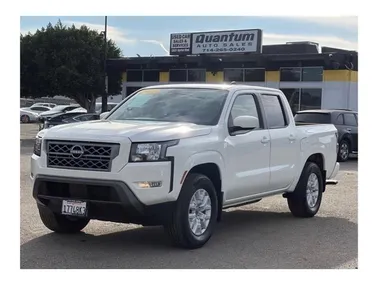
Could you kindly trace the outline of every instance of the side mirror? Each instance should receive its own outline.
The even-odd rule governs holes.
[[[237,116],[233,121],[233,126],[235,130],[243,130],[256,129],[260,127],[260,124],[258,118],[253,116]]]
[[[101,113],[99,117],[101,118],[99,119],[104,119],[105,117],[109,115],[110,112],[108,110],[107,112]]]

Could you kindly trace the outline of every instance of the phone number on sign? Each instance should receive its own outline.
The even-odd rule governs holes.
[[[215,48],[207,49],[203,49],[203,52],[230,52],[237,51],[244,52],[245,50],[245,48],[243,47],[241,48]]]

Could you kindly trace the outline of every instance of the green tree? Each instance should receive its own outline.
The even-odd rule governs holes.
[[[83,107],[90,111],[94,110],[96,98],[103,95],[105,91],[104,66],[104,35],[95,30],[92,30],[85,26],[77,28],[73,25],[69,27],[64,25],[59,21],[54,27],[50,22],[47,27],[37,31],[33,34],[21,35],[20,39],[21,49],[21,96],[34,98],[48,96],[63,95],[73,99]],[[121,90],[121,73],[118,71],[107,71],[108,79],[108,95],[120,94]],[[122,56],[121,51],[112,40],[108,40],[107,58],[117,58]]]

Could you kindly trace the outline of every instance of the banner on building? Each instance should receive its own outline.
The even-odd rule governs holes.
[[[170,53],[172,55],[189,55],[212,54],[241,53],[261,53],[262,47],[262,30],[258,29],[252,29],[248,30],[217,31],[211,32],[183,33],[171,34]]]

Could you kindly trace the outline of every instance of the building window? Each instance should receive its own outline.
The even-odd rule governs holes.
[[[143,74],[142,70],[128,70],[127,73],[127,81],[130,82],[139,82],[143,81]]]
[[[302,69],[302,81],[323,81],[323,67],[305,67],[303,68]]]
[[[280,71],[280,81],[291,82],[297,81],[301,81],[301,68],[297,68],[299,67],[295,68],[281,68]]]
[[[169,81],[174,82],[186,82],[187,80],[187,70],[178,70],[174,69],[169,71]]]
[[[240,82],[244,82],[244,70],[242,69],[224,69],[224,81],[227,82],[236,81]]]
[[[261,68],[256,68],[258,69],[245,69],[244,72],[244,81],[247,82],[265,82],[265,69]]]
[[[319,109],[321,109],[322,93],[322,89],[301,89],[301,91],[300,110]]]
[[[285,89],[281,89],[282,93],[283,92],[286,97],[288,101],[294,116],[300,109],[300,89],[292,88],[287,88]]]
[[[195,69],[190,69],[186,72],[188,72],[187,76],[187,81],[192,82],[205,82],[206,80],[206,74],[205,70]]]
[[[159,70],[144,70],[143,73],[143,81],[156,82],[160,81],[159,80]]]

